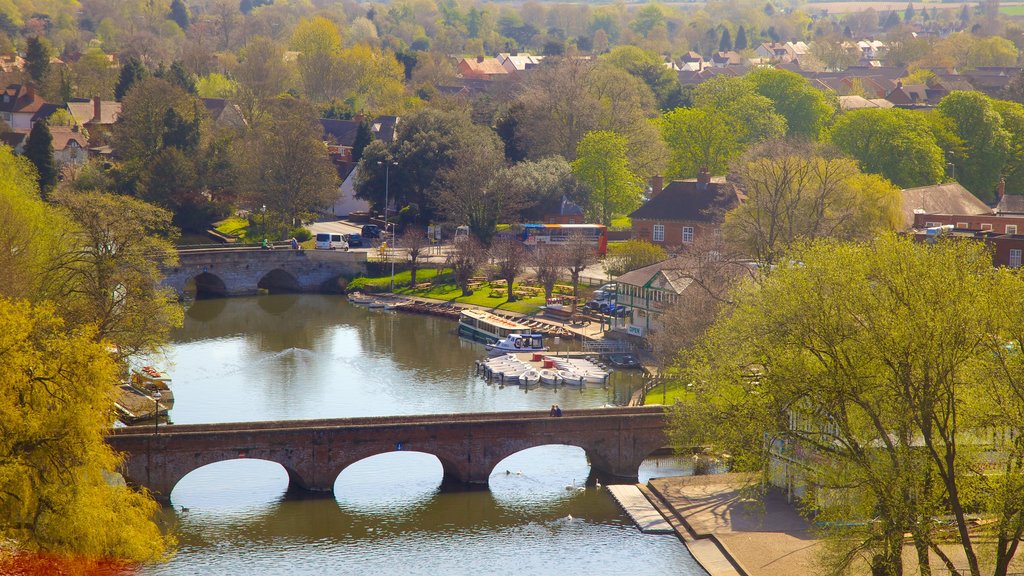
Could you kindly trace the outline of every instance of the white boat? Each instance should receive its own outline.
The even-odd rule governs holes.
[[[539,383],[540,379],[540,374],[538,370],[532,368],[527,370],[527,371],[520,375],[519,380],[521,384],[528,387]]]
[[[486,344],[494,344],[510,335],[515,333],[530,334],[530,327],[507,319],[485,311],[473,309],[465,309],[460,312],[458,330],[459,335]]]
[[[557,373],[553,370],[547,368],[539,370],[539,378],[541,383],[545,384],[554,385],[558,383],[559,377]]]
[[[486,346],[490,354],[497,354],[521,352],[540,352],[549,350],[544,345],[543,340],[543,336],[539,334],[523,333],[514,333],[506,336],[495,343]]]
[[[371,296],[364,294],[360,292],[354,292],[347,295],[347,300],[355,304],[364,305],[368,306],[379,301]]]
[[[582,376],[568,370],[558,370],[557,373],[561,380],[562,384],[569,386],[581,386],[585,383]]]

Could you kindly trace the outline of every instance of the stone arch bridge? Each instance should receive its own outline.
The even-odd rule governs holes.
[[[160,500],[167,502],[175,485],[191,471],[215,462],[243,458],[261,459],[278,463],[289,473],[289,488],[318,492],[331,492],[338,475],[348,466],[367,457],[394,451],[414,451],[434,455],[442,464],[445,484],[486,486],[493,469],[507,456],[538,445],[563,444],[583,448],[591,465],[591,476],[606,482],[618,480],[637,481],[639,466],[648,455],[668,444],[665,429],[668,417],[663,407],[637,407],[566,411],[562,417],[551,417],[546,411],[481,413],[196,425],[170,425],[158,428],[136,427],[115,429],[107,438],[109,445],[125,455],[122,471],[128,484],[147,487]]]
[[[164,270],[163,284],[174,288],[179,295],[184,295],[190,282],[194,282],[196,295],[200,297],[212,297],[251,295],[263,289],[273,292],[303,292],[336,291],[336,280],[341,277],[350,278],[365,272],[367,253],[323,250],[293,250],[279,247],[273,250],[265,250],[258,247],[179,249],[179,266]]]

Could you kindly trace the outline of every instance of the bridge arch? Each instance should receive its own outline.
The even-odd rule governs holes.
[[[267,291],[272,294],[291,293],[297,293],[302,291],[301,286],[295,276],[281,268],[275,268],[270,271],[261,277],[257,284],[257,288]]]
[[[192,278],[186,286],[186,291],[190,290],[188,284],[195,288],[195,299],[214,298],[222,298],[228,294],[227,287],[223,279],[216,275],[205,270]]]
[[[240,499],[265,498],[269,500],[277,500],[281,495],[289,492],[302,481],[294,479],[297,474],[295,470],[273,461],[259,458],[231,458],[206,464],[193,469],[179,478],[162,493],[166,500],[172,500],[176,503],[191,506],[186,502],[198,494],[213,493],[234,492],[235,500]]]

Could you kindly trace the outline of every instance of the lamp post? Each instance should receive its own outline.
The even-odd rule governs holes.
[[[261,220],[262,236],[265,244],[266,236],[266,223],[265,219],[266,207],[264,203],[261,208]]]
[[[378,161],[377,165],[384,165],[385,169],[385,191],[384,214],[384,231],[386,237],[388,230],[388,217],[389,195],[389,174],[390,166],[393,165],[398,166],[398,163],[393,161],[386,162]],[[392,258],[390,290],[393,293],[394,267],[394,262]],[[392,248],[393,250],[394,240],[394,233],[391,237]],[[390,259],[390,255],[386,256]]]
[[[154,435],[158,434],[158,430],[159,416],[160,407],[159,402],[162,396],[160,391],[158,390],[154,392],[153,396],[155,404],[154,417]]]
[[[390,290],[393,294],[394,288],[394,282],[395,262],[395,258],[391,258],[391,269]],[[394,224],[392,224],[391,239],[391,250],[395,250],[397,246],[396,247],[397,238],[394,232]]]

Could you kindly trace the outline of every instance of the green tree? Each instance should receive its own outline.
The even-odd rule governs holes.
[[[1009,136],[1002,126],[1002,119],[994,107],[991,99],[980,92],[954,91],[940,101],[937,108],[940,113],[954,122],[956,134],[963,140],[965,154],[955,157],[957,179],[969,190],[983,200],[990,200],[994,198],[995,187],[1006,163],[1009,150]]]
[[[670,177],[678,178],[696,177],[702,169],[707,169],[713,175],[724,174],[733,158],[742,152],[741,143],[744,137],[743,126],[729,115],[710,108],[679,108],[664,115],[660,123],[662,135],[670,150],[670,159],[667,173]]]
[[[473,235],[485,245],[489,245],[499,222],[514,212],[519,199],[508,191],[493,186],[494,176],[502,168],[504,157],[503,150],[499,139],[489,128],[474,126],[462,134],[450,151],[451,165],[438,171],[435,192],[436,204],[449,223],[468,226]]]
[[[54,151],[52,143],[52,136],[45,120],[40,120],[34,123],[25,146],[24,153],[35,167],[38,175],[37,181],[41,192],[45,197],[57,182],[57,172],[54,160]]]
[[[238,87],[237,83],[222,74],[216,73],[212,73],[198,79],[196,83],[196,90],[198,95],[202,98],[222,98],[229,99],[233,98]]]
[[[664,248],[643,240],[632,239],[625,242],[609,245],[607,256],[604,263],[605,270],[610,277],[617,277],[627,272],[660,262],[668,258]]]
[[[826,97],[825,93],[811,86],[805,78],[793,72],[779,69],[759,68],[747,75],[748,81],[752,82],[757,92],[772,101],[776,112],[783,116],[787,123],[787,135],[813,139],[817,139],[821,131],[831,119],[836,110],[836,105]]]
[[[284,51],[282,47],[269,38],[261,36],[251,36],[240,54],[241,61],[235,71],[234,78],[238,83],[235,98],[242,111],[243,115],[252,127],[256,127],[266,119],[267,111],[273,99],[285,91],[289,83],[291,74],[284,62]]]
[[[775,110],[774,102],[756,91],[755,85],[744,77],[729,77],[725,75],[718,75],[698,85],[693,92],[693,102],[694,106],[727,114],[738,122],[742,128],[739,140],[746,146],[783,137],[787,131],[786,119]]]
[[[735,175],[748,199],[726,214],[723,231],[727,239],[757,261],[767,265],[775,264],[790,246],[798,241],[824,237],[847,239],[868,239],[882,231],[895,229],[901,219],[901,197],[899,189],[878,176],[861,174],[853,160],[833,154],[809,144],[786,142],[771,142],[753,149],[737,162]]]
[[[682,92],[676,73],[666,67],[662,59],[657,53],[634,46],[618,46],[607,54],[601,56],[601,60],[618,67],[644,82],[655,96],[659,108],[663,110],[671,110],[682,105]]]
[[[42,83],[50,69],[50,59],[53,55],[53,48],[46,38],[38,36],[33,36],[26,39],[25,68],[32,81],[38,85]]]
[[[170,11],[168,17],[178,25],[183,30],[188,30],[190,25],[191,17],[189,9],[183,0],[172,0],[170,6]]]
[[[1011,442],[988,444],[989,426],[1004,429],[1021,407],[1014,379],[1021,364],[1019,351],[1006,343],[1021,333],[1014,323],[1024,286],[1020,276],[994,269],[983,243],[946,241],[928,245],[885,234],[865,245],[824,240],[801,246],[760,279],[743,283],[732,295],[732,305],[688,356],[686,381],[693,384],[673,420],[674,442],[680,445],[711,445],[732,455],[733,468],[767,473],[772,451],[786,459],[791,480],[823,496],[805,499],[804,511],[814,516],[829,542],[828,572],[871,569],[876,574],[902,574],[905,535],[909,535],[920,571],[927,575],[930,554],[951,569],[953,552],[960,552],[968,565],[960,571],[980,576],[980,557],[997,558],[994,574],[1005,574],[1020,534],[1020,492],[1012,493],[1021,480],[1019,448]],[[973,529],[965,510],[973,509],[998,526],[991,531]]]
[[[838,148],[857,160],[862,170],[881,175],[903,188],[922,186],[938,183],[943,179],[945,164],[944,154],[937,141],[925,116],[919,112],[893,108],[859,110],[847,112],[839,116],[828,134],[831,142]]]
[[[85,51],[76,63],[71,64],[72,75],[75,87],[75,94],[86,97],[99,97],[105,100],[114,99],[114,89],[119,73],[117,67],[113,66],[106,53],[96,46]]]
[[[137,83],[123,98],[121,113],[113,131],[113,142],[120,155],[129,165],[127,169],[133,175],[141,173],[149,160],[157,154],[168,144],[193,138],[201,112],[195,100],[178,87],[161,78],[149,77]]]
[[[120,558],[136,561],[154,561],[163,559],[174,538],[163,535],[152,521],[159,506],[147,496],[107,480],[116,468],[119,460],[103,439],[112,424],[112,391],[118,380],[116,368],[104,344],[90,328],[71,329],[56,315],[52,306],[0,298],[0,413],[0,508],[0,535],[27,550],[50,550],[77,554],[94,558]]]
[[[267,119],[236,144],[234,155],[241,189],[245,191],[245,198],[253,205],[266,205],[268,210],[286,219],[281,223],[291,227],[304,215],[326,206],[338,193],[338,175],[327,154],[321,136],[322,132],[314,109],[298,101],[281,100],[267,110]]]
[[[579,181],[589,188],[588,208],[604,225],[610,225],[612,216],[629,212],[640,205],[642,186],[641,180],[629,169],[626,153],[627,148],[625,138],[611,131],[596,131],[587,133],[580,142],[576,152],[577,159],[572,163],[573,171]]]
[[[736,51],[740,51],[744,50],[748,48],[748,44],[746,32],[745,27],[741,25],[738,30],[735,45],[734,47]]]
[[[1009,190],[1019,190],[1024,189],[1024,106],[1015,102],[993,100],[993,107],[1000,116],[1002,124],[1008,135],[1008,149],[1007,160],[1003,172],[1006,185]]]
[[[96,192],[62,191],[54,193],[54,201],[77,226],[77,242],[63,255],[62,270],[68,275],[62,286],[67,293],[56,302],[62,317],[71,325],[93,325],[96,330],[96,338],[112,345],[112,356],[120,362],[132,356],[155,353],[167,340],[170,330],[180,325],[183,314],[173,289],[160,285],[161,269],[177,265],[177,255],[172,243],[178,232],[171,224],[171,212],[129,196]]]
[[[114,89],[114,96],[117,101],[121,101],[129,91],[133,85],[142,80],[147,76],[148,72],[140,61],[134,57],[129,57],[124,63],[121,68],[117,82]]]

